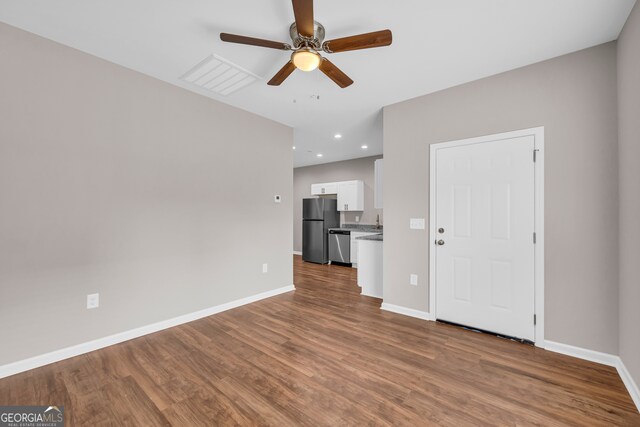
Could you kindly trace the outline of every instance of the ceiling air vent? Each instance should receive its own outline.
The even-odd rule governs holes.
[[[259,79],[260,77],[241,67],[217,55],[213,54],[206,58],[183,75],[180,79],[205,89],[225,96],[237,91]]]

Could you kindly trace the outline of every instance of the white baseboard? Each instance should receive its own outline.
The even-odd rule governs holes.
[[[428,312],[421,311],[404,307],[386,303],[382,302],[381,309],[387,311],[412,317],[424,320],[433,320]]]
[[[640,413],[640,390],[628,371],[622,360],[619,356],[564,344],[546,340],[545,343],[545,349],[551,351],[593,362],[602,364],[616,368],[618,373],[638,410]]]
[[[302,252],[300,251],[293,251],[293,255],[297,255],[301,256],[302,254]]]
[[[637,408],[640,413],[640,390],[638,386],[633,379],[627,369],[622,360],[619,357],[619,365],[616,367],[619,374]]]
[[[614,355],[564,344],[546,340],[545,343],[545,349],[551,351],[594,362],[610,366],[616,367],[618,363],[619,357]]]
[[[268,291],[205,309],[130,330],[94,340],[12,363],[0,366],[0,378],[6,377],[53,363],[103,348],[126,341],[176,326],[203,318],[264,299],[295,290],[294,284]]]

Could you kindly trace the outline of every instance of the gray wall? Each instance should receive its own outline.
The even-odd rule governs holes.
[[[640,3],[636,3],[618,41],[618,89],[620,188],[620,332],[620,356],[637,384],[640,385],[640,303],[640,170],[638,163],[640,158]]]
[[[364,198],[365,208],[364,212],[347,212],[341,213],[341,223],[355,223],[355,217],[360,216],[360,224],[375,224],[376,215],[380,214],[380,224],[383,220],[383,209],[374,209],[374,193],[375,185],[374,162],[383,156],[370,157],[298,168],[294,168],[294,199],[293,203],[294,225],[294,251],[302,251],[302,199],[311,197],[311,184],[318,183],[354,180],[363,180],[365,193]]]
[[[545,178],[546,186],[545,309],[545,339],[614,354],[618,349],[618,220],[618,185],[616,55],[616,43],[610,43],[390,106],[384,109],[385,211],[384,302],[428,312],[429,236],[427,231],[409,230],[409,217],[429,217],[429,144],[540,126],[545,126],[546,162]],[[418,287],[409,285],[409,273],[419,274]]]
[[[0,23],[0,266],[0,365],[292,284],[292,129],[200,96]],[[86,310],[86,294],[100,292],[100,309]],[[273,194],[282,194],[284,202],[279,205],[273,203]],[[269,274],[260,272],[264,262],[269,263]]]

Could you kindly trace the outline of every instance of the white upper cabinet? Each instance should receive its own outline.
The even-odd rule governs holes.
[[[355,180],[353,181],[346,181],[337,183],[338,185],[338,193],[337,203],[338,211],[364,211],[364,182],[360,180]]]
[[[377,209],[383,209],[383,159],[379,159],[374,162],[375,176],[375,187],[374,207]]]
[[[332,183],[328,183],[312,184],[311,187],[311,195],[323,195],[338,194],[338,185],[337,181]]]
[[[337,195],[337,204],[338,211],[364,211],[364,182],[360,180],[352,180],[354,181],[349,181],[326,183],[311,184],[311,195]]]

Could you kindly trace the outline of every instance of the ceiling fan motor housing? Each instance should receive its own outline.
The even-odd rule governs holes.
[[[293,46],[296,50],[303,47],[310,47],[316,50],[320,50],[322,48],[322,44],[325,38],[325,29],[323,25],[316,21],[314,21],[314,37],[311,39],[301,36],[298,31],[295,22],[291,24],[290,29],[290,36],[292,40]]]

